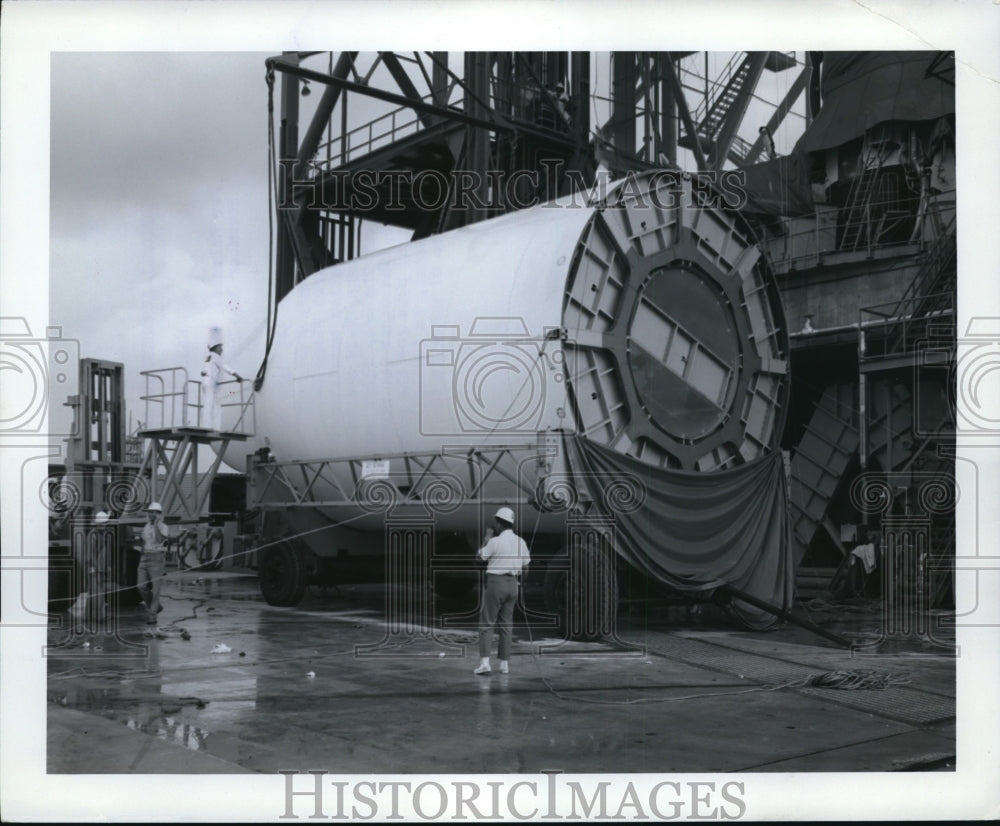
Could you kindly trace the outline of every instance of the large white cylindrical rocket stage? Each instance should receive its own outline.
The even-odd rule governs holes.
[[[322,270],[297,285],[280,303],[262,385],[255,395],[255,436],[231,448],[228,463],[243,468],[245,455],[266,446],[277,462],[460,453],[463,448],[558,445],[568,438],[582,439],[656,468],[708,473],[735,467],[774,451],[780,434],[787,391],[787,337],[775,281],[744,223],[712,191],[675,171],[626,178],[613,192],[594,204],[577,195],[380,252]],[[559,449],[546,461],[530,454],[511,473],[537,475],[524,489],[554,474],[565,488],[566,460]],[[263,334],[236,354],[235,367],[252,375],[264,352]],[[495,477],[488,492],[496,501],[516,501],[521,494]],[[321,473],[309,493],[322,492],[326,483]],[[356,480],[340,479],[341,494]],[[463,475],[452,460],[448,472]]]
[[[427,560],[405,564],[425,573],[438,552],[468,558],[497,506],[513,506],[517,530],[538,547],[569,548],[584,570],[602,570],[589,597],[604,628],[613,609],[610,549],[639,572],[686,591],[730,587],[781,606],[790,600],[786,489],[778,447],[788,392],[788,338],[775,279],[743,219],[717,190],[674,170],[626,177],[608,195],[586,202],[580,194],[333,266],[305,278],[280,302],[254,402],[255,433],[226,456],[232,466],[248,466],[248,498],[252,507],[280,513],[287,527],[268,534],[280,542],[262,557],[261,588],[273,604],[295,604],[309,581],[341,581],[383,555],[392,571],[395,528],[425,532]],[[236,369],[252,375],[265,355],[263,332],[236,355]]]

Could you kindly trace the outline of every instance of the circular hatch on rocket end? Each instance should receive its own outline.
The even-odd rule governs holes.
[[[652,274],[640,290],[628,330],[628,361],[631,378],[636,388],[639,404],[651,422],[675,439],[690,442],[703,438],[721,425],[729,414],[735,390],[741,350],[736,334],[737,327],[728,298],[712,281],[694,265],[677,262]]]
[[[640,175],[599,205],[578,244],[567,282],[563,313],[566,335],[566,381],[572,395],[578,431],[591,440],[655,466],[710,471],[745,463],[775,449],[780,436],[788,387],[787,364],[788,343],[778,290],[767,263],[742,218],[712,201],[710,190],[694,191],[691,178],[674,171]]]

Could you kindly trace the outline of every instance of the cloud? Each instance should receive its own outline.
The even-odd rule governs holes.
[[[267,90],[263,79],[265,55],[230,53],[57,53],[52,56],[52,145],[51,164],[53,209],[63,219],[85,220],[86,216],[69,210],[79,201],[110,209],[155,204],[161,210],[188,209],[211,193],[239,179],[254,180],[266,188],[267,138]]]
[[[248,335],[266,316],[268,280],[267,101],[263,53],[56,53],[51,57],[50,318],[68,336],[80,340],[81,356],[119,361],[125,364],[127,398],[136,418],[142,418],[140,370],[181,365],[196,377],[204,352],[208,326],[220,324],[233,344]],[[69,416],[60,399],[52,399],[51,416]],[[242,369],[252,375],[257,365],[246,365]]]

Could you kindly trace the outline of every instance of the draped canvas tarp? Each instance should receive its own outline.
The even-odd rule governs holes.
[[[590,481],[589,495],[606,516],[614,516],[618,554],[642,573],[682,591],[704,591],[727,585],[783,609],[791,609],[794,583],[794,566],[791,554],[787,488],[781,453],[776,452],[732,469],[703,473],[656,468],[585,439],[572,437],[567,440],[568,455],[576,478]],[[638,479],[643,489],[640,506],[625,513],[612,513],[602,489],[610,479]],[[774,622],[773,616],[741,602],[737,607],[745,622],[763,629]]]
[[[892,121],[915,122],[936,119],[955,111],[955,90],[954,86],[927,72],[939,53],[934,51],[901,51],[897,52],[824,52],[822,67],[822,105],[817,115],[796,144],[794,152],[813,152],[841,145],[860,136],[876,125]]]

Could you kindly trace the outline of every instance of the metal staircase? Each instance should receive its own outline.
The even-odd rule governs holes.
[[[705,153],[713,158],[713,166],[720,168],[727,157],[739,164],[751,155],[753,144],[737,135],[754,89],[763,71],[781,72],[796,65],[794,53],[778,52],[736,52],[722,71],[714,85],[721,90],[716,96],[706,95],[692,114],[696,130],[696,138]],[[692,135],[683,135],[678,144],[690,149],[693,142]]]
[[[862,145],[855,174],[848,194],[840,250],[856,250],[859,246],[874,243],[875,239],[872,230],[872,211],[882,180],[881,173],[883,158],[879,140],[875,140],[866,132]]]
[[[932,246],[920,268],[898,302],[860,309],[860,360],[862,373],[913,365],[914,350],[932,340],[942,338],[942,332],[954,342],[954,314],[957,279],[956,253],[957,241],[955,222],[954,218],[945,226],[944,233]]]
[[[738,52],[725,68],[720,78],[723,91],[713,100],[705,100],[705,111],[698,119],[698,136],[710,141],[713,139],[732,107],[750,74],[751,64],[751,53],[745,53],[739,64],[735,65],[739,54]]]
[[[955,355],[956,247],[956,229],[953,217],[929,250],[921,266],[898,302],[860,310],[859,366],[861,390],[870,398],[869,413],[861,422],[861,460],[887,476],[897,491],[895,506],[900,513],[883,516],[884,539],[897,540],[919,530],[921,545],[908,564],[905,554],[896,562],[888,561],[882,575],[890,577],[892,589],[889,598],[900,601],[919,599],[923,610],[953,605],[953,568],[955,551],[955,517],[943,496],[954,484],[953,450],[954,402],[939,401],[938,421],[925,421],[931,410],[918,395],[929,392],[953,399],[950,388]]]

